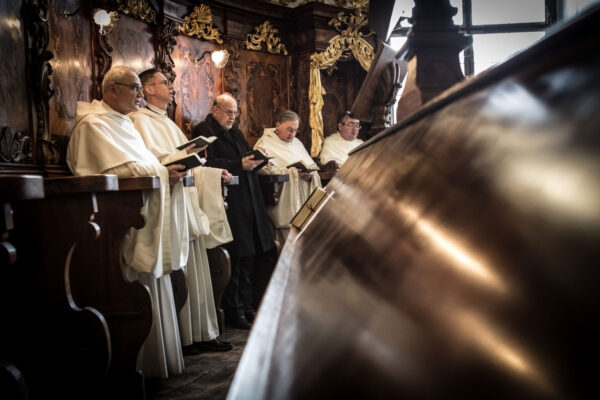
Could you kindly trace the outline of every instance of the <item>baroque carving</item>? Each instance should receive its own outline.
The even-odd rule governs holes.
[[[287,55],[288,53],[286,47],[277,36],[278,30],[273,27],[270,21],[267,20],[259,26],[255,27],[255,34],[247,34],[247,38],[245,45],[247,49],[256,50],[261,50],[263,42],[266,43],[267,51],[274,54],[280,54]]]
[[[9,127],[0,127],[0,162],[8,162],[29,163],[33,162],[32,151],[32,139],[21,132]]]
[[[93,84],[94,86],[94,97],[99,100],[102,98],[102,92],[101,87],[102,81],[105,75],[112,66],[112,58],[111,54],[113,49],[109,41],[108,36],[101,35],[94,29],[93,38],[94,58],[97,69],[96,78]]]
[[[159,28],[158,38],[159,36],[156,52],[156,66],[160,69],[170,82],[174,82],[176,76],[175,69],[175,63],[171,56],[175,46],[177,43],[175,39],[179,32],[179,25],[173,21],[169,21],[168,23]]]
[[[41,145],[39,153],[42,163],[59,163],[58,154],[53,151],[50,145],[49,119],[48,115],[49,99],[55,93],[50,81],[52,68],[49,62],[54,56],[47,48],[49,41],[48,6],[48,0],[29,0],[26,4],[28,27],[28,39],[31,71],[33,104],[35,109],[34,124],[34,136]]]
[[[243,42],[235,39],[231,39],[226,42],[225,48],[229,54],[229,61],[224,69],[224,77],[225,91],[231,94],[236,100],[241,105],[239,96],[241,88],[240,71],[241,69],[240,58]]]
[[[373,112],[374,112],[373,121],[373,127],[381,128],[390,127],[392,124],[392,117],[393,107],[398,99],[399,90],[402,86],[402,81],[406,71],[403,71],[400,64],[396,62],[390,62],[383,72],[375,90]]]
[[[156,12],[152,8],[147,2],[146,0],[129,0],[126,5],[122,3],[119,7],[119,11],[127,15],[138,18],[146,22],[156,24]]]
[[[310,85],[309,92],[310,114],[309,122],[311,129],[311,157],[317,157],[320,152],[324,138],[322,112],[324,90],[321,83],[320,70],[325,69],[331,72],[338,61],[345,61],[352,57],[358,61],[363,69],[368,71],[374,56],[373,48],[364,38],[375,33],[370,29],[365,35],[360,31],[367,26],[368,20],[359,7],[352,14],[346,15],[341,11],[336,18],[330,20],[329,25],[334,26],[339,33],[329,41],[329,45],[325,51],[311,55]]]
[[[209,7],[203,4],[199,6],[195,6],[194,11],[185,17],[183,23],[180,27],[180,32],[188,36],[195,37],[199,39],[209,40],[213,40],[219,44],[223,43],[220,32],[213,26],[212,13]]]
[[[260,137],[262,135],[264,128],[273,126],[276,115],[280,108],[279,103],[281,92],[279,83],[281,74],[278,66],[267,64],[260,62],[252,62],[247,65],[247,71],[248,83],[246,96],[248,123],[248,136]],[[256,120],[268,121],[267,126],[261,126]]]

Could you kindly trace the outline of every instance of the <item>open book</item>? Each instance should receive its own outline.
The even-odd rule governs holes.
[[[262,160],[263,162],[258,165],[258,166],[253,169],[256,170],[263,168],[268,162],[268,160],[273,158],[266,155],[258,149],[255,149],[248,152],[243,156],[245,157],[250,155],[254,155],[254,160]]]
[[[317,187],[311,194],[300,209],[292,219],[290,223],[293,226],[301,230],[304,226],[311,216],[324,201],[327,197],[327,193],[324,189]]]
[[[193,168],[204,165],[207,159],[199,157],[197,154],[193,153],[169,162],[163,165],[166,167],[176,164],[181,164],[186,167],[182,170],[187,170]]]
[[[245,156],[254,155],[254,160],[258,160],[269,161],[267,160],[274,158],[264,154],[264,153],[257,149],[255,149],[246,153]]]
[[[298,169],[301,172],[306,172],[319,171],[319,167],[315,164],[307,165],[303,160],[299,160],[299,161],[293,163],[286,166],[286,168],[294,167]]]
[[[193,144],[197,147],[203,147],[215,141],[218,138],[215,136],[206,137],[204,136],[198,136],[198,137],[188,142],[176,147],[177,150],[182,150],[189,146]]]

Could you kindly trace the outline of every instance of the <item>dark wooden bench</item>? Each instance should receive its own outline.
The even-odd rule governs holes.
[[[33,398],[52,394],[62,398],[145,398],[143,376],[136,369],[137,355],[152,325],[152,306],[148,288],[137,282],[126,282],[121,271],[120,252],[122,240],[128,229],[143,227],[144,220],[140,213],[143,202],[143,190],[156,190],[159,186],[158,177],[120,178],[113,175],[96,176],[51,178],[43,181],[45,197],[31,200],[18,199],[12,203],[14,222],[7,236],[18,257],[3,282],[3,299],[10,298],[15,306],[7,321],[16,327],[10,338],[2,338],[3,349],[8,340],[14,342],[15,365],[22,371]],[[7,261],[16,258],[7,255]]]

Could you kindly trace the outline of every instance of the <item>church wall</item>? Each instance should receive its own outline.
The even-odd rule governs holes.
[[[299,113],[301,121],[298,137],[310,150],[309,104],[308,99],[310,55],[327,49],[328,40],[339,33],[327,23],[341,11],[339,7],[318,3],[311,3],[293,9],[260,2],[246,2],[242,0],[208,1],[204,3],[168,0],[161,2],[120,0],[113,3],[119,17],[113,30],[105,36],[99,35],[98,26],[92,21],[92,10],[87,1],[51,0],[30,0],[17,3],[0,0],[0,49],[5,56],[0,61],[0,173],[36,173],[48,176],[69,174],[65,161],[65,151],[76,114],[77,101],[89,101],[101,98],[100,84],[104,75],[111,66],[128,65],[138,72],[158,66],[173,83],[176,91],[175,102],[169,114],[187,135],[209,113],[215,97],[225,91],[231,92],[238,101],[241,114],[237,123],[252,146],[266,127],[274,127],[276,115],[282,110],[291,109]],[[322,116],[328,128],[341,110],[349,108],[362,81],[351,75],[361,68],[355,60],[354,67],[341,66],[339,77],[330,81],[324,77],[324,86],[328,93]],[[206,25],[220,39],[188,36],[178,29],[197,6],[204,4],[210,8],[212,21]],[[247,49],[248,38],[265,21],[271,22],[277,39],[286,46],[287,53],[270,51],[263,37],[260,49]],[[229,62],[224,69],[216,69],[208,54],[200,60],[204,52],[226,48],[230,54]]]

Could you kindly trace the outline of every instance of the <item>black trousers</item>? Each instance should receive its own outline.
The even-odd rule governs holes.
[[[224,294],[222,304],[227,316],[240,315],[244,315],[245,310],[253,309],[253,289],[251,279],[255,256],[249,256],[245,257],[231,257],[231,278]]]
[[[245,310],[256,310],[259,305],[267,286],[277,261],[278,252],[276,246],[271,249],[253,256],[241,257],[232,257],[231,278],[224,294],[222,304],[227,316],[240,315],[244,315]]]

